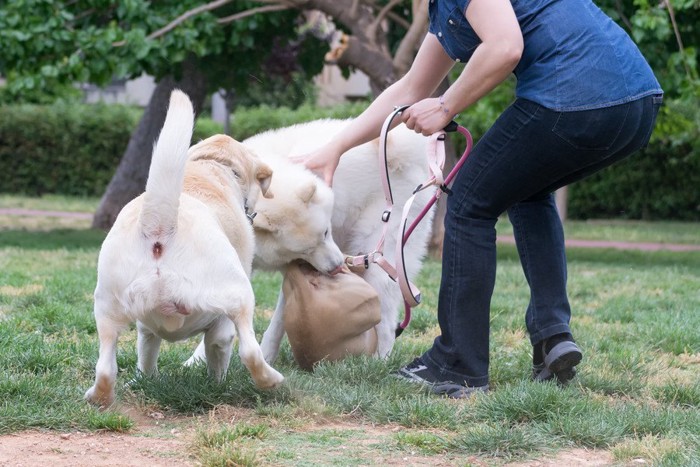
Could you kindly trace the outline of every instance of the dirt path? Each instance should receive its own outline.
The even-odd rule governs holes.
[[[123,434],[114,433],[52,432],[23,432],[0,437],[0,467],[77,467],[100,466],[138,466],[161,467],[194,465],[193,460],[188,458],[188,449],[187,444],[178,433],[168,437],[154,435],[146,431],[137,429],[133,433]]]
[[[196,426],[192,417],[171,417],[158,412],[144,412],[136,408],[123,406],[117,409],[134,421],[135,425],[128,433],[102,432],[32,430],[0,436],[0,467],[82,467],[105,466],[163,467],[178,466],[184,467],[196,465],[189,452]]]
[[[640,242],[605,241],[591,240],[587,240],[567,239],[565,242],[567,247],[586,248],[593,248],[627,250],[650,251],[660,251],[662,250],[680,252],[691,251],[700,251],[700,245],[679,244]],[[511,236],[498,236],[496,240],[500,243],[515,244],[515,239]]]
[[[30,431],[0,436],[0,467],[93,467],[97,466],[160,467],[185,467],[201,465],[192,453],[192,445],[197,421],[192,419],[175,421],[165,420],[160,424],[141,420],[133,430],[126,434],[107,432],[88,433],[80,432]],[[360,457],[366,465],[446,467],[465,464],[483,467],[498,465],[505,467],[600,467],[614,465],[614,460],[610,452],[578,448],[562,451],[553,456],[534,460],[516,461],[506,464],[487,457],[430,455],[410,452],[388,454],[370,447]],[[382,439],[391,440],[398,428],[390,426],[358,426],[357,429],[371,432],[369,438],[375,442]],[[355,428],[343,422],[336,423],[330,422],[317,425],[313,423],[298,430],[311,433],[317,430],[344,430]],[[332,453],[328,451],[325,465],[334,464]],[[298,458],[287,465],[296,465],[302,460]],[[362,445],[353,447],[362,451]],[[274,465],[286,465],[282,462]]]
[[[700,245],[639,242],[606,241],[588,240],[566,239],[566,247],[589,248],[601,248],[644,251],[659,251],[663,250],[680,252],[689,251],[700,251]],[[28,217],[37,216],[81,219],[92,219],[93,213],[79,212],[55,211],[12,208],[0,208],[0,215],[23,216]],[[516,240],[511,236],[497,236],[497,242],[507,244],[514,244]]]

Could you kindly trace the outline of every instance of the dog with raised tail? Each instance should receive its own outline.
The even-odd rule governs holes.
[[[267,192],[272,174],[271,169],[243,146],[228,136],[216,135],[190,147],[194,123],[193,105],[185,93],[175,89],[171,96],[165,122],[155,146],[145,192],[123,208],[103,243],[98,259],[97,284],[94,296],[94,311],[99,339],[99,354],[94,385],[86,392],[85,398],[95,405],[106,407],[114,402],[117,370],[116,350],[119,334],[133,322],[137,323],[138,370],[146,375],[155,375],[161,340],[178,341],[203,332],[203,341],[194,358],[206,360],[210,376],[219,382],[225,376],[230,360],[235,334],[239,337],[238,354],[258,387],[271,388],[281,384],[285,378],[265,361],[253,330],[254,295],[250,279],[254,247],[254,237],[247,207],[254,206],[259,195],[272,196]]]

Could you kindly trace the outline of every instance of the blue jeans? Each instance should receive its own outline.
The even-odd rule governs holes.
[[[600,109],[557,113],[525,99],[517,99],[499,118],[473,149],[452,185],[452,193],[447,200],[441,282],[438,305],[438,318],[441,334],[422,358],[431,371],[442,379],[477,386],[488,384],[490,303],[496,277],[496,220],[506,210],[513,226],[519,257],[530,288],[530,301],[526,313],[526,325],[533,344],[560,333],[568,332],[571,312],[566,290],[567,270],[563,230],[554,200],[554,191],[604,168],[646,146],[650,138],[661,101],[661,96],[650,96],[632,102]]]

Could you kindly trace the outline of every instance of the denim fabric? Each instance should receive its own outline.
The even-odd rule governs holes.
[[[535,343],[559,333],[568,332],[571,312],[566,290],[567,274],[563,231],[552,192],[626,157],[648,143],[661,100],[661,96],[650,96],[634,101],[600,109],[559,113],[527,99],[517,99],[499,118],[473,149],[452,185],[452,194],[448,196],[442,266],[442,279],[438,304],[438,318],[441,334],[423,357],[424,363],[440,378],[479,387],[488,383],[490,302],[496,275],[496,222],[499,215],[507,211],[513,226],[518,252],[530,289],[530,301],[526,313],[526,323],[531,342]]]
[[[663,92],[648,64],[630,37],[590,0],[510,0],[523,33],[524,43],[523,55],[514,72],[517,78],[516,96],[531,100],[551,109],[561,111],[584,110],[611,106]],[[465,17],[465,11],[471,0],[431,0],[429,4],[430,32],[435,34],[450,57],[458,61],[468,62],[480,40]]]

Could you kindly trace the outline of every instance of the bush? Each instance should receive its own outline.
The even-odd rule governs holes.
[[[0,114],[0,191],[19,194],[40,195],[47,193],[83,196],[98,196],[102,195],[124,152],[130,136],[141,115],[141,110],[125,106],[56,104],[49,106],[4,106]],[[690,103],[670,100],[662,109],[652,141],[647,149],[570,187],[568,213],[574,219],[599,218],[659,219],[700,221],[700,150],[694,143],[700,139],[700,109]],[[231,130],[235,139],[242,140],[259,132],[320,118],[349,118],[358,115],[366,106],[366,101],[329,108],[318,108],[305,104],[296,109],[267,107],[239,108],[232,117]],[[511,99],[506,88],[502,93],[495,93],[457,119],[470,130],[477,141]],[[195,130],[195,141],[223,131],[222,125],[209,119],[199,117]],[[459,153],[463,150],[464,138],[455,138]]]
[[[325,108],[321,108],[305,104],[293,110],[286,107],[273,108],[268,106],[262,106],[250,108],[240,108],[232,115],[231,128],[232,136],[238,140],[243,140],[265,130],[274,129],[322,118],[335,118],[342,119],[355,117],[361,113],[367,105],[367,102],[356,102]]]
[[[0,165],[3,169],[0,173],[0,192],[39,196],[49,193],[78,196],[101,196],[112,177],[127,146],[131,134],[142,115],[142,109],[126,106],[101,104],[85,105],[59,103],[52,105],[29,105],[3,106],[0,112]],[[222,125],[209,119],[198,119],[193,139],[197,141],[213,134],[222,132]]]
[[[31,195],[41,195],[45,193],[55,193],[82,196],[93,196],[102,194],[110,179],[126,147],[129,137],[141,113],[129,107],[100,105],[88,106],[80,105],[57,104],[49,106],[26,105],[4,106],[0,112],[0,165],[3,169],[0,173],[0,184],[3,192]]]
[[[660,111],[654,133],[647,148],[622,161],[570,186],[568,194],[567,216],[572,219],[611,218],[654,220],[675,220],[700,221],[700,149],[696,142],[700,140],[700,109],[695,102],[680,99],[666,100]],[[475,141],[490,127],[500,113],[512,100],[512,90],[506,82],[500,89],[481,100],[458,119],[459,123],[469,129]],[[455,138],[458,154],[462,154],[465,142],[463,138]]]
[[[700,150],[696,142],[700,140],[700,111],[695,104],[685,101],[675,100],[666,102],[661,109],[649,147],[631,157],[571,186],[569,194],[568,215],[574,219],[599,218],[614,218],[656,220],[675,220],[700,221]]]

